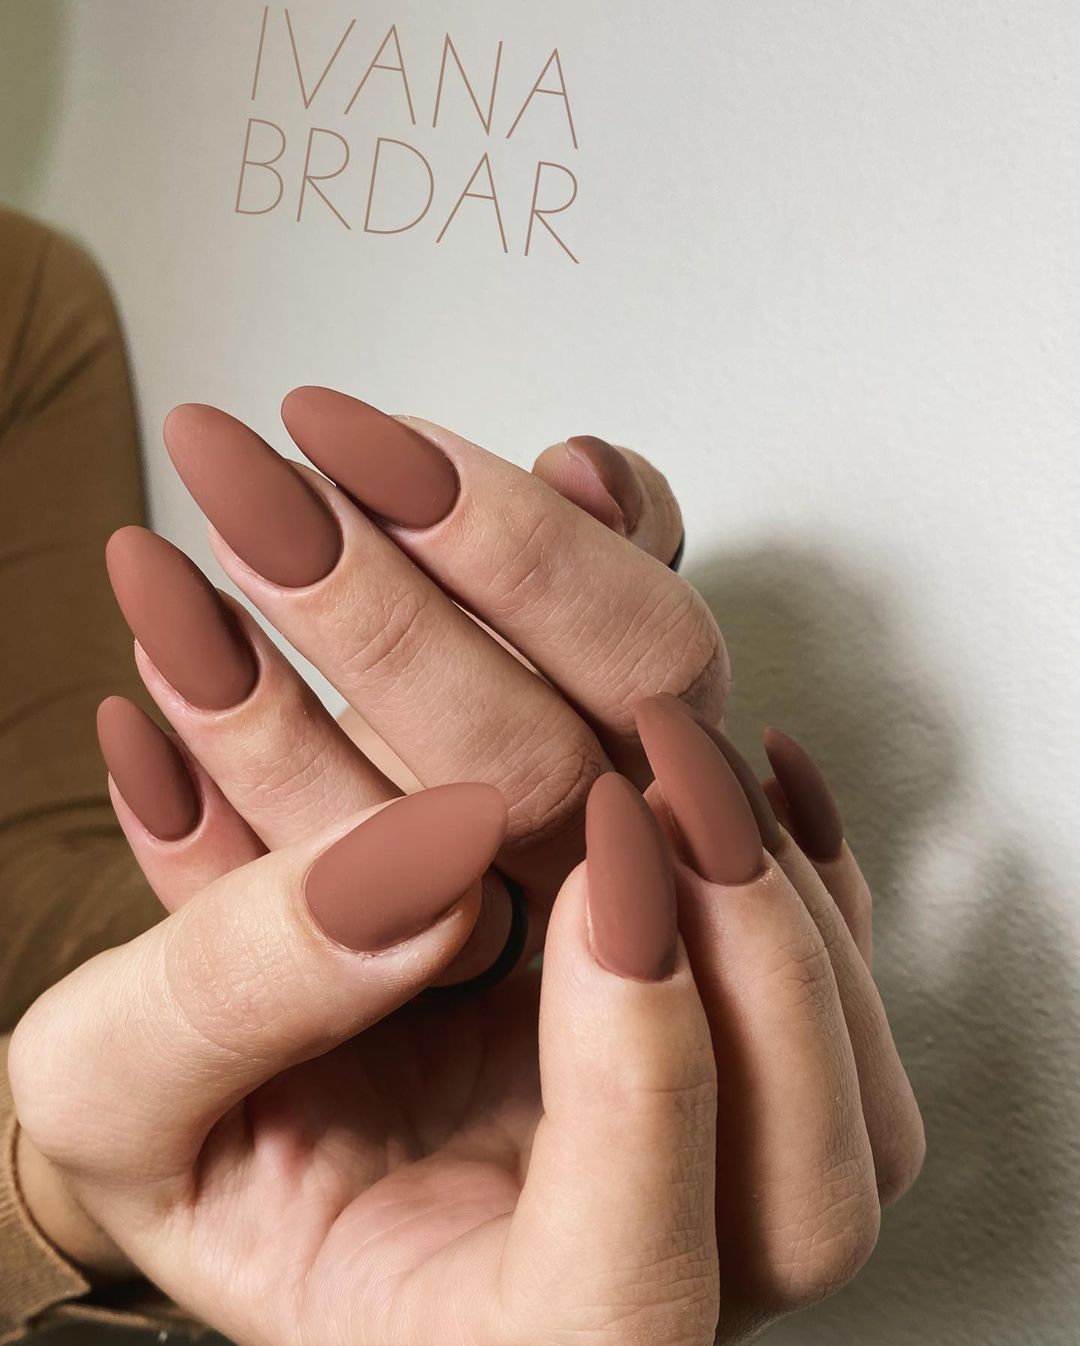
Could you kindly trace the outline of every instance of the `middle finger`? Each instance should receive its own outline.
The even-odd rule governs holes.
[[[608,763],[596,736],[564,699],[494,640],[332,485],[308,470],[287,466],[255,433],[233,418],[210,407],[184,406],[171,413],[166,428],[167,444],[184,480],[216,529],[214,547],[220,563],[240,589],[321,672],[425,786],[472,779],[497,786],[508,802],[511,823],[500,866],[529,888],[556,884],[580,856],[583,807],[590,785]],[[315,548],[309,534],[336,526],[336,547]],[[294,503],[302,495],[321,504],[318,519]]]

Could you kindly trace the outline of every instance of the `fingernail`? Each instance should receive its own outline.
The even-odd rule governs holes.
[[[294,468],[249,427],[216,407],[189,403],[174,409],[165,420],[164,437],[169,456],[188,490],[225,542],[255,573],[282,587],[297,588],[313,584],[331,571],[341,556],[343,543],[336,519]]]
[[[424,931],[447,913],[485,872],[502,844],[507,824],[506,802],[496,788],[482,784],[453,784],[429,789],[394,801],[341,838],[313,863],[304,880],[304,893],[312,918],[329,938],[351,950],[380,952]]]
[[[236,620],[201,571],[176,547],[146,529],[130,525],[113,534],[106,548],[106,560],[112,588],[131,631],[163,677],[193,707],[209,710],[227,709],[242,702],[254,687],[257,675],[256,659]]]
[[[178,841],[191,833],[198,824],[201,811],[199,796],[184,759],[172,741],[139,707],[122,697],[112,696],[102,702],[97,711],[97,735],[108,771],[125,802],[150,834],[162,841]]]
[[[762,787],[776,819],[780,826],[793,835],[790,811],[785,797],[778,781],[774,776],[770,776],[763,783]]]
[[[723,731],[712,725],[702,716],[673,697],[664,696],[664,700],[691,717],[721,751],[740,785],[753,813],[764,849],[774,854],[782,841],[782,834],[772,807],[763,786],[753,768]]]
[[[676,898],[671,862],[660,828],[641,796],[625,778],[609,772],[596,780],[587,801],[586,822],[587,857],[586,864],[587,896],[591,944],[594,957],[603,967],[620,976],[646,981],[660,981],[674,972],[677,945]]]
[[[764,736],[765,750],[787,805],[794,839],[809,858],[823,862],[835,859],[840,853],[843,841],[843,823],[833,795],[820,770],[805,750],[792,738],[775,728],[768,728]]]
[[[448,516],[458,497],[460,485],[454,465],[435,445],[405,425],[364,402],[331,389],[311,386],[295,389],[285,397],[280,413],[288,432],[307,457],[367,511],[400,526],[419,529],[428,528]]]
[[[762,842],[754,812],[727,758],[674,697],[655,696],[641,701],[634,711],[638,732],[684,848],[688,862],[708,882],[731,885],[747,883],[761,873],[764,865]]]
[[[599,437],[583,435],[568,438],[566,442],[567,457],[588,476],[567,481],[567,485],[582,498],[575,501],[596,517],[601,517],[601,511],[614,517],[600,519],[626,536],[637,527],[642,509],[642,494],[638,478],[626,456],[618,449]],[[595,498],[598,489],[609,503],[605,508],[604,500]]]

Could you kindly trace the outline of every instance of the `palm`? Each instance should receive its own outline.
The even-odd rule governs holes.
[[[323,1341],[352,1336],[390,1310],[409,1311],[393,1302],[405,1277],[419,1272],[428,1287],[459,1282],[462,1256],[479,1275],[496,1265],[508,1215],[517,1202],[541,1109],[537,1053],[538,973],[529,973],[483,997],[447,1004],[414,1002],[358,1037],[315,1060],[286,1072],[257,1091],[213,1133],[203,1155],[204,1181],[194,1213],[198,1229],[213,1230],[214,1279],[251,1284],[278,1322],[288,1313]]]

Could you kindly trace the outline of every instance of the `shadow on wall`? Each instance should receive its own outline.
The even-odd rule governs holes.
[[[777,1330],[775,1339],[790,1346],[860,1341],[872,1346],[936,1346],[955,1341],[1022,1341],[1029,1346],[1075,1346],[1080,1318],[1071,1253],[1080,1238],[1080,1218],[1069,1174],[1075,1172],[1076,1104],[1060,1072],[1080,1017],[1080,997],[1037,860],[1011,845],[1001,819],[985,818],[945,849],[959,855],[966,910],[975,913],[955,938],[950,973],[940,973],[944,950],[929,948],[919,926],[941,926],[949,895],[913,891],[912,874],[927,870],[928,851],[960,813],[955,800],[973,794],[964,742],[949,710],[961,689],[931,687],[899,640],[900,624],[890,618],[889,595],[813,554],[768,547],[720,558],[688,575],[715,611],[731,649],[735,680],[727,727],[741,747],[753,750],[766,723],[777,723],[805,741],[836,787],[850,840],[875,893],[876,972],[897,1038],[925,1115],[929,1146],[927,1168],[917,1189],[885,1218],[881,1244],[871,1263],[843,1294]]]
[[[28,209],[44,174],[55,129],[64,60],[69,4],[64,0],[6,0],[0,15],[0,203]]]

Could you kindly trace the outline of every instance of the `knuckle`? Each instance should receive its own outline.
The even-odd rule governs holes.
[[[671,672],[672,692],[690,705],[708,715],[718,717],[723,708],[730,685],[730,666],[726,646],[714,615],[697,592],[681,579],[673,593],[672,610],[667,620],[669,642],[678,652]]]
[[[539,1341],[548,1346],[645,1346],[662,1341],[667,1346],[713,1346],[721,1305],[715,1250],[699,1244],[693,1255],[658,1248],[645,1265],[638,1257],[611,1266],[586,1281],[579,1272],[562,1279],[556,1288],[546,1282],[541,1303],[532,1298],[517,1307],[513,1317],[522,1323],[522,1335],[511,1331],[509,1339],[533,1346]]]
[[[581,825],[589,792],[597,777],[605,770],[606,762],[600,746],[589,734],[571,729],[568,735],[557,732],[543,735],[543,746],[532,751],[515,752],[514,757],[522,765],[508,767],[502,787],[509,802],[511,836],[531,846],[544,843]]]
[[[506,538],[496,557],[488,582],[488,594],[504,618],[512,618],[535,605],[537,598],[550,591],[553,584],[553,569],[563,544],[558,513],[541,509],[532,515],[523,531]]]
[[[615,1093],[639,1116],[650,1107],[657,1108],[668,1117],[674,1115],[678,1120],[679,1134],[696,1136],[707,1133],[715,1126],[716,1100],[716,1069],[714,1055],[702,1045],[696,1050],[689,1044],[684,1051],[649,1050],[634,1054],[628,1059],[613,1064],[612,1069],[617,1076]]]
[[[342,676],[355,683],[375,677],[392,679],[407,678],[418,664],[438,626],[434,613],[435,591],[428,583],[410,584],[380,594],[381,602],[373,603],[371,589],[358,590],[351,602],[345,603],[338,622],[342,635],[340,646],[345,652],[341,659]]]
[[[283,993],[284,979],[273,974],[277,954],[258,922],[245,922],[242,928],[237,912],[218,902],[207,906],[199,902],[181,910],[182,918],[170,927],[171,934],[162,951],[162,975],[172,1019],[162,1025],[162,1031],[171,1032],[176,1028],[227,1059],[237,1054],[235,1043],[243,1042],[245,1060],[258,1054],[260,1041],[271,1042],[275,1026],[286,1009]]]
[[[623,665],[616,694],[618,727],[632,730],[634,705],[642,696],[666,691],[713,719],[719,718],[729,690],[730,668],[726,647],[714,616],[696,591],[676,576],[664,573],[648,592],[643,593],[637,612],[624,621],[624,635],[618,646]]]
[[[774,1274],[774,1295],[776,1306],[786,1313],[803,1309],[837,1292],[861,1270],[876,1247],[880,1226],[880,1209],[872,1178],[861,1161],[855,1160],[835,1165],[816,1185],[807,1201],[805,1212],[783,1232],[788,1252]]]
[[[667,1346],[713,1346],[720,1305],[715,1273],[711,1268],[708,1277],[687,1269],[669,1270],[662,1293],[655,1287],[648,1287],[649,1302],[634,1304],[621,1311],[609,1312],[608,1319],[596,1340],[598,1346],[626,1346],[662,1342]]]
[[[319,723],[324,711],[313,690],[298,678],[290,677],[281,687],[274,690],[272,713],[263,712],[244,751],[235,755],[238,786],[246,795],[256,793],[261,811],[290,816],[301,802],[305,808],[311,807],[312,795],[322,804],[321,787],[323,777],[325,738],[319,730]]]
[[[775,1005],[798,1016],[817,1021],[832,1007],[836,995],[833,968],[827,948],[814,928],[807,928],[777,947],[759,973],[759,979],[767,981],[773,993]]]

